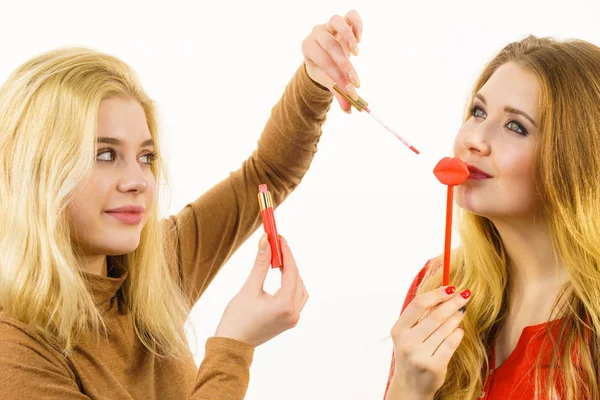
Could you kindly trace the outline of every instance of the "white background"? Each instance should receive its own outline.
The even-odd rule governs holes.
[[[364,113],[347,116],[336,106],[330,111],[316,158],[300,187],[276,212],[279,231],[288,238],[311,296],[298,326],[256,350],[247,400],[295,399],[382,399],[393,346],[388,332],[396,319],[410,282],[428,258],[442,252],[446,189],[434,179],[431,169],[440,158],[449,154],[471,86],[486,62],[504,45],[532,33],[539,36],[578,37],[600,45],[599,2],[574,0],[564,3],[544,1],[440,1],[436,2],[305,0],[299,2],[255,0],[247,2],[183,2],[69,1],[0,3],[1,81],[30,56],[64,45],[87,45],[121,57],[138,72],[147,91],[158,102],[170,175],[171,202],[164,205],[165,213],[175,213],[234,170],[253,150],[271,110],[302,59],[300,43],[314,26],[355,7],[364,19],[364,35],[355,64],[363,86],[358,93],[369,101],[372,109],[423,153],[417,157]],[[191,319],[196,336],[190,331],[191,344],[198,362],[203,358],[205,339],[213,334],[225,306],[246,279],[256,252],[258,232],[235,254],[194,309]],[[279,272],[270,272],[268,288],[276,288]]]

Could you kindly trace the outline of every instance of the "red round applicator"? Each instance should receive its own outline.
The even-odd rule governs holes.
[[[448,186],[447,192],[446,215],[445,242],[444,251],[443,286],[449,285],[450,267],[451,239],[452,229],[453,195],[453,187],[461,184],[469,177],[470,173],[466,164],[461,159],[457,158],[444,157],[434,168],[433,173],[440,182]]]

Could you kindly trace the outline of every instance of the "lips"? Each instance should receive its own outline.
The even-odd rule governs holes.
[[[454,158],[446,157],[438,162],[433,171],[434,174],[441,183],[450,186],[454,186],[462,184],[467,179],[471,173],[465,163],[460,158]]]
[[[139,213],[139,214],[143,213],[145,209],[143,206],[135,205],[126,205],[128,206],[124,206],[104,211],[110,213]]]
[[[474,166],[467,164],[468,169],[470,173],[469,177],[467,178],[478,180],[483,179],[487,179],[492,178],[492,176]]]
[[[145,209],[143,206],[132,205],[128,205],[104,211],[109,215],[119,221],[125,224],[130,225],[136,225],[142,222],[143,218],[143,213]]]

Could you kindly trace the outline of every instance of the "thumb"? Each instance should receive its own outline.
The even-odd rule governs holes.
[[[252,269],[246,282],[245,286],[253,288],[262,288],[270,267],[271,261],[271,250],[267,234],[264,233],[259,242],[259,249]]]

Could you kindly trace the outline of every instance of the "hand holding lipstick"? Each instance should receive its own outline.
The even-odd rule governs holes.
[[[272,252],[266,234],[264,234],[259,245],[259,249],[254,266],[246,282],[238,294],[231,300],[226,309],[214,336],[231,338],[257,347],[297,324],[302,310],[308,298],[308,294],[298,270],[295,260],[285,239],[280,238],[283,261],[281,287],[273,296],[263,291],[263,285],[270,268]]]

